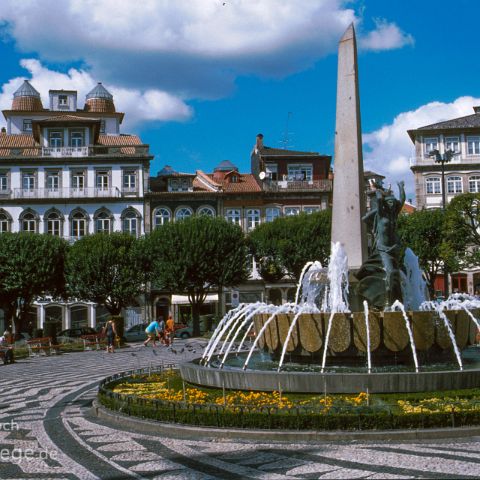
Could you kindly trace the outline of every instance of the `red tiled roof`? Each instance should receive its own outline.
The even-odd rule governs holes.
[[[44,111],[43,106],[40,98],[35,97],[31,96],[20,96],[13,99],[13,100],[11,109],[17,111]]]
[[[48,122],[70,122],[74,121],[87,122],[91,122],[96,121],[94,122],[98,122],[102,121],[98,118],[94,118],[82,116],[74,115],[58,115],[40,120],[34,120],[39,123]]]
[[[98,142],[99,144],[109,146],[135,145],[142,145],[140,138],[136,135],[128,135],[99,135]]]
[[[38,156],[38,150],[39,145],[35,143],[33,135],[21,134],[7,135],[9,134],[0,134],[0,156],[9,156],[15,154],[15,149],[19,149],[18,154],[22,156]],[[34,147],[31,149],[27,149],[24,147]]]
[[[86,111],[100,113],[115,113],[115,108],[113,100],[105,98],[91,98],[86,100],[84,110]]]
[[[219,183],[225,193],[240,193],[261,192],[262,190],[260,186],[255,179],[254,175],[250,174],[242,174],[236,172],[237,178],[237,182],[231,182],[231,175],[222,181],[216,183]],[[211,173],[208,177],[214,177]]]

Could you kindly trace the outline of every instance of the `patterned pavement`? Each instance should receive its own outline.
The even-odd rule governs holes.
[[[356,441],[342,442],[340,435],[337,442],[279,443],[261,443],[250,441],[172,439],[165,436],[130,432],[92,416],[90,410],[99,379],[119,371],[181,361],[198,356],[201,347],[196,342],[179,340],[175,347],[177,354],[163,347],[154,350],[136,345],[113,354],[95,351],[20,360],[16,365],[0,366],[0,479],[127,479],[131,478],[162,479],[262,479],[417,478],[480,478],[480,460],[479,437],[456,440],[413,442],[376,442]]]

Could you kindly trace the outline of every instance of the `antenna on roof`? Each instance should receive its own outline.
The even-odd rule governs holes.
[[[293,147],[290,143],[290,137],[293,133],[289,131],[289,126],[290,120],[293,115],[293,112],[287,112],[287,117],[285,129],[283,137],[279,142],[281,146],[282,149],[287,149]]]

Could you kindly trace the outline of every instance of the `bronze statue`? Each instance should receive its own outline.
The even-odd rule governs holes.
[[[401,264],[402,248],[400,240],[396,232],[397,220],[405,200],[404,182],[398,182],[400,200],[395,197],[390,189],[385,190],[380,183],[371,184],[371,189],[369,193],[371,206],[370,210],[363,218],[373,236],[373,242],[370,255],[355,275],[359,281],[357,288],[357,294],[368,301],[369,305],[381,309],[392,304],[396,300],[403,300],[401,288]]]

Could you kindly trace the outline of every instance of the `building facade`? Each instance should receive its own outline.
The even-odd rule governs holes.
[[[473,114],[425,126],[407,131],[415,147],[415,155],[411,160],[410,164],[415,180],[415,189],[417,208],[441,208],[444,189],[447,204],[456,195],[467,192],[480,193],[480,106],[475,106]],[[452,291],[466,292],[473,294],[480,289],[480,273],[475,271],[465,271],[451,275],[450,283]],[[439,155],[444,157],[446,152],[451,152],[452,156],[451,161],[444,164],[444,178],[442,183],[442,164],[434,162]],[[439,292],[444,290],[443,278],[438,278],[435,288]]]
[[[77,92],[68,90],[49,90],[49,108],[44,108],[40,95],[29,82],[25,81],[14,94],[11,109],[2,111],[8,126],[0,134],[0,232],[31,232],[55,235],[72,242],[88,234],[121,231],[138,236],[145,234],[145,196],[149,183],[150,154],[148,145],[143,144],[138,136],[124,134],[119,131],[125,114],[116,111],[112,96],[100,82],[87,94],[83,108],[78,108]],[[41,328],[49,307],[56,307],[55,316],[62,328],[68,328],[74,324],[88,324],[94,327],[96,320],[94,305],[78,304],[83,313],[72,317],[64,305],[39,302],[37,326]]]

